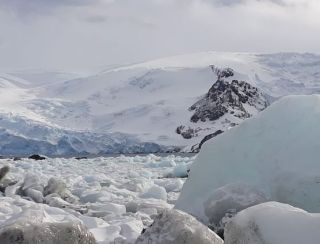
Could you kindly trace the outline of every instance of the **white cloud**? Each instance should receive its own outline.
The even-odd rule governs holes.
[[[282,51],[320,52],[320,18],[320,1],[316,0],[134,0],[20,0],[0,0],[0,65],[1,69],[22,68],[36,68],[81,69],[96,66],[102,67],[111,64],[134,62],[147,59],[190,52],[211,50],[224,51],[274,52]]]

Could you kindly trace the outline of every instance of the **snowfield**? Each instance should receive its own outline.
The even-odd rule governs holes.
[[[15,239],[21,236],[34,243],[34,238],[43,238],[44,243],[77,244],[81,243],[86,244],[90,243],[91,233],[99,244],[116,243],[134,243],[143,229],[153,223],[153,219],[161,210],[172,209],[186,178],[174,178],[176,173],[185,174],[195,157],[167,156],[161,157],[153,155],[129,157],[125,156],[111,157],[103,157],[79,160],[72,158],[67,159],[59,158],[37,161],[29,159],[23,159],[15,161],[11,159],[0,159],[0,167],[9,166],[11,170],[0,183],[1,194],[0,201],[0,244],[7,244],[12,242],[6,242],[10,236]],[[78,235],[83,236],[83,242],[76,242],[73,238]],[[63,230],[70,227],[73,236]],[[30,236],[30,232],[35,234]],[[85,243],[87,237],[89,241]]]

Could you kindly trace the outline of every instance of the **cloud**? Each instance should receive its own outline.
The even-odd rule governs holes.
[[[285,51],[320,52],[320,18],[320,0],[133,0],[0,0],[0,68],[5,69],[38,68],[55,69],[84,69],[94,67],[103,67],[112,64],[128,63],[172,55],[209,50],[225,51],[272,52]]]

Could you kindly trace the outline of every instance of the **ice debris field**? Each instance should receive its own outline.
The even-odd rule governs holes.
[[[9,235],[19,238],[14,227],[29,226],[25,223],[45,226],[47,232],[52,233],[55,229],[54,223],[69,225],[79,225],[76,229],[79,233],[73,233],[74,236],[88,235],[93,236],[99,244],[114,243],[134,243],[143,229],[153,222],[152,217],[157,215],[159,211],[172,208],[184,183],[188,168],[193,161],[195,157],[167,156],[161,157],[150,154],[146,156],[133,156],[103,157],[79,160],[72,158],[67,159],[59,158],[37,161],[30,159],[23,159],[15,161],[11,159],[0,159],[0,167],[9,166],[10,170],[0,184],[1,191],[0,204],[0,231],[8,230]],[[57,235],[51,236],[45,233],[40,233],[40,229],[35,229],[31,231],[36,237],[42,236],[49,244],[49,239],[54,243],[89,243],[79,241],[60,239],[66,236],[62,229]],[[89,230],[87,234],[84,225]]]

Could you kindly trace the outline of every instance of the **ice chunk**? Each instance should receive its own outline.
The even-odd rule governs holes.
[[[93,203],[98,201],[99,199],[100,198],[104,196],[102,192],[100,191],[88,191],[84,193],[83,194],[80,198],[80,201],[83,203]]]
[[[64,197],[66,189],[66,183],[61,180],[54,178],[50,178],[47,185],[44,189],[44,194],[45,196],[53,193],[57,193],[58,194],[62,197]]]
[[[136,221],[129,221],[125,223],[121,224],[121,230],[120,234],[125,237],[127,242],[133,242],[138,238],[140,234],[143,229],[143,223],[140,221],[134,220]]]
[[[178,178],[176,178],[170,179],[167,178],[163,179],[158,179],[154,180],[154,183],[157,185],[164,187],[167,192],[180,192],[182,187],[184,183],[182,179]]]
[[[31,199],[37,203],[43,203],[44,199],[42,192],[39,191],[31,188],[29,188],[24,191],[24,195],[31,198]]]
[[[43,185],[41,183],[40,176],[37,174],[33,173],[30,173],[26,174],[23,184],[22,189],[23,190],[25,190],[31,188],[37,190],[41,192],[43,192]]]
[[[148,228],[144,232],[141,236],[137,239],[136,244],[150,244],[148,243],[157,244],[214,244],[223,244],[223,241],[212,231],[210,229],[199,222],[193,217],[181,211],[177,210],[165,210],[164,212],[157,216],[153,224]]]
[[[167,201],[167,193],[164,187],[160,187],[160,186],[155,185],[151,187],[150,187],[147,191],[140,196],[143,198],[151,198],[160,199],[166,201]]]
[[[93,234],[98,242],[105,243],[111,243],[120,235],[121,227],[119,226],[108,226],[106,227],[94,228],[90,230]]]
[[[168,176],[171,177],[185,178],[188,177],[189,171],[189,165],[188,165],[184,163],[180,164],[178,164],[172,171]]]
[[[242,243],[249,244],[303,244],[313,244],[320,243],[320,234],[319,230],[320,222],[320,214],[312,214],[300,209],[293,207],[289,205],[276,202],[268,202],[245,209],[236,215],[227,225],[225,231],[225,244],[238,244]]]
[[[126,207],[123,205],[107,202],[106,202],[102,204],[94,203],[96,204],[90,204],[88,207],[91,212],[99,212],[105,214],[102,216],[108,215],[106,214],[111,214],[120,215],[126,213]]]
[[[320,175],[320,166],[319,162],[320,154],[320,131],[319,127],[320,115],[320,95],[311,95],[309,96],[291,96],[283,98],[274,103],[268,108],[257,116],[247,120],[239,126],[231,129],[215,139],[205,144],[191,168],[190,175],[183,188],[180,196],[176,204],[177,208],[192,214],[207,223],[208,221],[204,209],[204,203],[212,196],[213,192],[224,185],[241,182],[262,191],[268,200],[283,202],[303,209],[310,212],[320,212],[320,189],[319,185]]]

